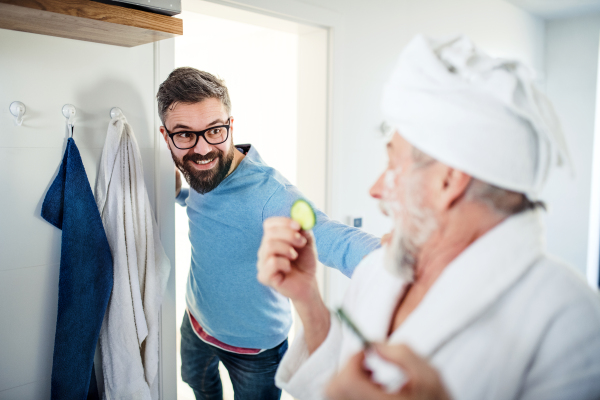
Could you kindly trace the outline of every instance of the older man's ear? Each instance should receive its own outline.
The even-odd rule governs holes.
[[[439,163],[436,166],[438,170],[437,189],[437,193],[433,193],[432,200],[439,211],[443,211],[451,209],[464,195],[472,179],[471,176],[463,172]]]

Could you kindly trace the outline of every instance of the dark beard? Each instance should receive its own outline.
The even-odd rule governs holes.
[[[184,155],[183,160],[178,160],[171,151],[173,160],[177,167],[181,172],[191,188],[201,194],[205,194],[216,188],[227,176],[234,158],[235,146],[232,145],[226,156],[221,150],[217,149],[206,154],[202,155],[196,153]],[[210,170],[195,170],[192,166],[188,166],[188,162],[194,162],[214,159],[218,156],[218,164]]]

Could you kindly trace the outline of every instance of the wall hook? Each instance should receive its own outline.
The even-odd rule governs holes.
[[[15,101],[10,104],[9,108],[10,112],[15,118],[15,122],[17,126],[21,126],[23,122],[23,118],[26,111],[26,107],[25,107],[24,103],[23,103],[19,101]]]
[[[110,116],[112,120],[120,115],[124,115],[123,114],[122,110],[118,107],[112,107],[110,110]]]
[[[76,107],[70,104],[67,104],[63,106],[62,111],[63,116],[68,119],[67,123],[73,125],[74,123],[74,118],[76,114]]]
[[[76,107],[70,104],[65,104],[62,109],[62,113],[65,118],[67,118],[67,126],[69,130],[70,135],[71,139],[73,136],[74,120],[76,113]]]

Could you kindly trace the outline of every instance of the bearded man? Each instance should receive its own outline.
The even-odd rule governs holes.
[[[181,327],[182,379],[191,386],[197,399],[222,399],[222,387],[218,367],[220,360],[228,370],[236,397],[245,400],[267,400],[280,398],[281,390],[275,386],[274,377],[278,364],[287,348],[287,337],[292,321],[289,301],[277,292],[258,283],[255,275],[258,249],[263,232],[262,226],[265,219],[274,216],[289,215],[291,205],[303,195],[275,170],[266,165],[254,147],[249,145],[235,146],[233,142],[234,120],[231,114],[231,103],[226,85],[211,74],[191,68],[177,68],[161,85],[157,94],[159,114],[164,125],[160,128],[176,165],[190,185],[191,190],[177,188],[177,202],[186,207],[189,219],[192,256],[186,294],[187,311]],[[314,230],[322,262],[350,276],[361,259],[380,244],[378,239],[359,230],[330,220],[323,212],[317,211],[317,223]]]
[[[301,318],[304,332],[293,342],[276,375],[277,384],[299,399],[466,399],[599,399],[600,391],[600,299],[569,266],[545,254],[540,202],[535,201],[552,164],[569,159],[563,136],[549,101],[536,89],[526,68],[518,62],[489,57],[464,37],[438,42],[418,35],[403,52],[384,91],[383,109],[385,118],[396,129],[387,146],[389,164],[370,192],[395,223],[392,242],[367,256],[355,272],[343,304],[344,311],[373,346],[380,356],[399,365],[407,381],[396,391],[377,384],[371,378],[381,376],[381,367],[365,367],[364,341],[327,311],[318,293],[314,277],[316,250],[311,232],[298,231],[286,217],[267,220],[258,263],[258,280],[291,298]],[[301,246],[289,239],[300,232],[306,240]]]

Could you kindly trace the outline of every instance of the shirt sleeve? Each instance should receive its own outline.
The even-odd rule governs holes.
[[[298,400],[324,400],[324,391],[326,386],[336,373],[338,368],[338,361],[342,339],[341,324],[336,315],[331,315],[331,326],[325,341],[310,355],[305,341],[303,329],[301,329],[280,363],[275,378],[276,386],[286,391]]]
[[[189,188],[184,188],[182,187],[178,196],[176,197],[175,202],[181,206],[184,207],[186,207],[186,199],[188,198],[189,194]]]
[[[363,258],[372,251],[380,247],[380,239],[357,228],[352,227],[330,219],[325,213],[315,207],[313,203],[306,199],[294,185],[281,185],[269,198],[263,210],[263,220],[270,217],[279,216],[289,217],[291,206],[298,199],[303,198],[309,202],[314,209],[317,216],[317,221],[313,230],[316,240],[317,250],[320,262],[330,267],[336,268],[348,277],[352,276],[353,271]]]

